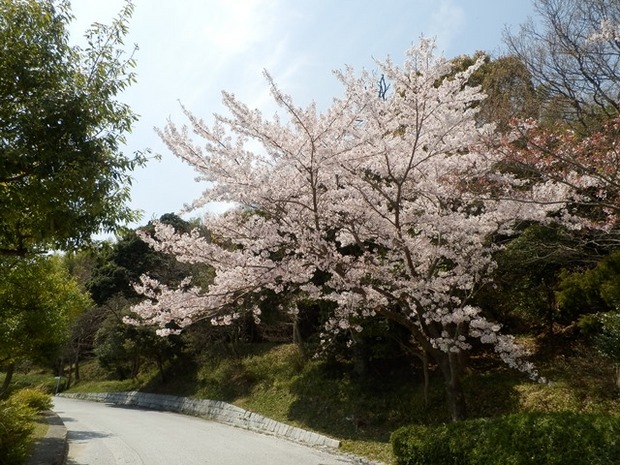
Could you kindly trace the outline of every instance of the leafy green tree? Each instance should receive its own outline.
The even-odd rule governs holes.
[[[137,117],[128,106],[118,101],[117,96],[135,80],[133,55],[123,52],[123,40],[128,30],[127,24],[134,7],[128,0],[117,18],[109,25],[95,23],[86,35],[88,45],[83,48],[69,45],[68,26],[72,19],[69,2],[65,0],[0,0],[0,206],[0,255],[24,256],[29,253],[55,249],[69,249],[89,241],[92,234],[99,231],[114,232],[125,222],[136,219],[137,215],[125,205],[129,197],[130,171],[145,162],[144,154],[138,153],[128,156],[121,151],[126,136]]]
[[[118,296],[109,300],[105,306],[109,310],[105,319],[99,327],[95,336],[95,347],[94,351],[101,366],[106,369],[112,371],[118,379],[136,378],[143,364],[149,362],[156,364],[161,381],[166,382],[165,363],[173,359],[181,353],[182,346],[180,337],[162,338],[156,335],[151,328],[126,325],[122,321],[123,317],[129,314],[129,301],[125,298]]]
[[[80,381],[80,373],[81,362],[85,359],[92,356],[95,344],[95,338],[98,331],[105,320],[108,314],[105,307],[93,306],[75,320],[71,326],[70,336],[64,348],[61,357],[60,364],[63,368],[66,379],[65,387],[70,387],[73,381],[77,382]]]
[[[103,367],[112,371],[120,378],[135,377],[144,362],[151,362],[157,365],[161,380],[165,380],[165,363],[180,354],[180,338],[164,339],[156,336],[152,328],[139,328],[126,325],[122,322],[123,317],[129,315],[129,307],[141,299],[134,290],[132,284],[139,281],[141,275],[147,273],[173,285],[177,284],[193,271],[200,276],[200,272],[196,267],[178,262],[175,257],[153,250],[140,238],[136,231],[129,231],[110,246],[101,248],[90,273],[89,281],[86,286],[97,306],[84,316],[73,329],[71,351],[73,356],[92,350]],[[186,233],[197,226],[173,214],[166,214],[161,217],[160,221],[173,227],[181,233]],[[153,226],[148,224],[139,230],[153,230]]]
[[[564,273],[558,289],[557,297],[560,308],[564,313],[581,314],[604,312],[615,310],[620,310],[620,251],[616,251],[603,259],[593,268],[571,273]]]
[[[105,316],[104,310],[100,307],[93,305],[72,322],[69,338],[63,349],[59,359],[59,367],[66,378],[65,385],[68,389],[74,380],[80,381],[80,364],[82,360],[92,354],[94,337]],[[69,273],[76,281],[82,291],[88,292],[87,286],[90,281],[97,257],[104,250],[108,250],[110,246],[109,241],[98,241],[88,248],[73,252],[65,253],[62,258],[63,262]]]
[[[177,262],[174,257],[155,251],[144,242],[135,231],[129,231],[120,237],[111,247],[100,250],[97,262],[93,267],[87,286],[94,301],[99,305],[104,305],[110,298],[119,295],[129,299],[136,299],[137,295],[132,287],[132,283],[139,281],[141,275],[147,273],[165,281],[176,284],[189,274],[190,266]],[[191,231],[190,223],[173,214],[165,214],[159,220],[165,224],[169,224],[182,234]],[[139,230],[153,231],[153,226],[149,224]]]
[[[508,245],[496,255],[498,266],[494,274],[493,286],[487,286],[481,291],[479,298],[481,305],[498,320],[515,330],[535,333],[542,332],[551,335],[556,324],[572,324],[576,316],[570,312],[561,311],[558,304],[556,293],[562,274],[581,267],[590,266],[600,258],[601,254],[585,240],[565,228],[555,225],[530,224],[517,238],[502,238],[509,241]]]
[[[0,259],[0,336],[0,364],[6,366],[7,372],[2,390],[4,392],[10,383],[15,364],[20,360],[47,361],[55,355],[67,338],[70,322],[92,305],[88,295],[82,291],[63,266],[60,258],[52,256],[23,259],[7,258]]]
[[[532,76],[525,64],[519,57],[511,55],[493,58],[483,52],[477,52],[472,56],[463,55],[452,60],[454,67],[453,72],[463,71],[477,62],[481,57],[485,62],[470,76],[469,84],[473,86],[481,86],[487,98],[478,104],[479,111],[476,117],[480,123],[494,123],[499,131],[505,132],[510,129],[510,123],[515,118],[529,118],[538,116],[540,101],[534,85]]]
[[[582,327],[590,337],[594,346],[601,354],[612,362],[615,368],[615,383],[617,388],[620,389],[620,314],[617,310],[595,315],[594,318],[589,318],[582,321]]]

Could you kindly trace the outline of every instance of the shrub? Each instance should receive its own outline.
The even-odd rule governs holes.
[[[23,404],[31,408],[37,412],[43,412],[52,408],[52,400],[50,395],[38,389],[26,388],[18,391],[11,395],[11,399],[15,401]]]
[[[566,412],[549,414],[535,413],[523,413],[492,419],[479,419],[438,426],[412,426],[401,428],[393,433],[391,439],[393,450],[399,465],[531,465],[537,464],[556,465],[602,465],[620,462],[620,418],[609,415],[588,415]]]
[[[24,463],[27,457],[32,440],[31,435],[34,429],[34,419],[36,414],[35,410],[29,407],[17,399],[12,398],[6,401],[0,401],[0,465],[16,465]]]

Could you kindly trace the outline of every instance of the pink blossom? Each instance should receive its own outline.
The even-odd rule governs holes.
[[[423,350],[453,353],[470,349],[472,338],[491,344],[506,363],[536,376],[533,367],[522,362],[523,353],[511,337],[500,334],[500,326],[487,321],[471,303],[476,290],[490,279],[497,247],[489,238],[494,234],[510,234],[517,223],[524,220],[541,221],[562,209],[567,188],[552,181],[529,191],[519,190],[521,198],[490,193],[512,193],[521,181],[493,170],[502,156],[487,149],[482,142],[493,134],[492,126],[481,126],[475,121],[476,103],[485,98],[479,88],[466,85],[479,63],[444,80],[452,65],[442,57],[434,57],[434,43],[424,39],[409,51],[402,67],[389,60],[376,63],[393,91],[383,99],[377,96],[377,75],[366,71],[356,74],[349,68],[336,73],[345,90],[324,112],[313,104],[301,109],[265,75],[280,114],[270,120],[225,92],[223,99],[229,114],[216,116],[210,125],[184,109],[190,127],[179,127],[171,122],[159,133],[171,151],[194,167],[208,188],[192,205],[203,206],[212,201],[232,202],[237,207],[219,217],[207,216],[203,222],[217,240],[211,242],[195,233],[177,235],[171,227],[159,223],[154,236],[142,236],[154,249],[175,255],[179,261],[208,265],[215,270],[215,280],[203,290],[186,283],[179,289],[170,289],[145,276],[135,287],[147,299],[133,308],[138,321],[165,329],[171,321],[181,328],[206,317],[215,325],[229,324],[240,315],[245,297],[258,297],[265,289],[278,293],[294,290],[299,297],[331,300],[337,305],[324,327],[327,334],[362,330],[365,318],[380,315],[408,327]],[[326,283],[318,285],[312,281],[318,271],[330,273]]]

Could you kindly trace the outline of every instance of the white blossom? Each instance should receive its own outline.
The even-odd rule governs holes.
[[[414,328],[418,345],[450,353],[471,349],[471,338],[493,345],[505,362],[534,376],[535,370],[521,360],[524,354],[511,337],[500,334],[500,326],[485,319],[471,302],[474,291],[487,280],[496,265],[492,257],[497,248],[489,239],[493,233],[511,234],[516,223],[525,220],[540,221],[563,208],[561,187],[550,182],[522,195],[521,199],[499,199],[466,187],[486,176],[507,190],[519,184],[517,180],[493,171],[498,158],[480,143],[493,129],[475,122],[477,102],[485,98],[479,88],[466,85],[479,63],[444,80],[451,64],[444,58],[434,56],[434,43],[424,39],[409,51],[402,67],[389,60],[377,64],[392,90],[384,99],[377,96],[377,75],[364,71],[356,75],[350,67],[337,73],[345,92],[321,113],[314,104],[301,109],[265,75],[280,113],[270,120],[226,92],[222,97],[229,114],[216,116],[210,125],[184,109],[191,127],[178,127],[171,121],[159,134],[172,152],[193,166],[208,187],[194,207],[213,201],[231,202],[238,207],[222,215],[205,217],[205,226],[219,241],[209,241],[195,233],[179,235],[169,226],[157,224],[154,236],[141,235],[154,249],[175,255],[179,261],[208,265],[214,269],[216,279],[204,290],[185,283],[180,289],[170,289],[145,276],[136,288],[147,299],[133,308],[137,322],[156,325],[166,334],[172,321],[179,329],[205,317],[215,325],[230,324],[239,314],[241,303],[248,297],[257,298],[266,288],[278,294],[292,289],[304,297],[332,300],[336,305],[325,326],[325,333],[361,332],[365,319],[379,314]],[[318,285],[312,281],[317,271],[329,272],[328,282]],[[252,312],[257,321],[261,312]]]

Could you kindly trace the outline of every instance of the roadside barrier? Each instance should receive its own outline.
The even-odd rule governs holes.
[[[62,397],[94,401],[119,405],[133,406],[148,409],[176,412],[201,417],[233,426],[286,438],[293,441],[315,446],[320,446],[334,448],[340,447],[340,441],[320,434],[285,424],[221,401],[131,391],[129,392],[78,393],[61,393],[57,396]]]

